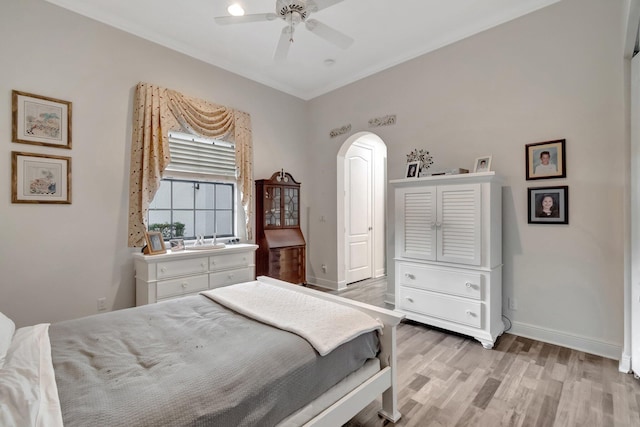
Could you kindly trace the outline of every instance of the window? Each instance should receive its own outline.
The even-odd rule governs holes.
[[[172,162],[166,169],[158,191],[149,207],[148,218],[149,230],[161,231],[165,239],[175,238],[194,239],[198,236],[212,238],[214,234],[218,237],[231,237],[235,235],[236,213],[236,191],[235,147],[228,142],[203,138],[192,135],[172,132],[168,135]]]

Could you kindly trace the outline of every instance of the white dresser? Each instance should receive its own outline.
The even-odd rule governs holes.
[[[395,190],[395,308],[409,319],[474,337],[487,349],[492,348],[496,339],[505,330],[502,318],[502,257],[501,182],[494,172],[487,172],[390,181]]]
[[[223,248],[204,250],[191,250],[155,255],[146,255],[139,253],[133,254],[136,280],[136,305],[142,305],[175,298],[196,294],[201,291],[247,281],[255,280],[255,252],[258,246],[253,244],[234,244]]]

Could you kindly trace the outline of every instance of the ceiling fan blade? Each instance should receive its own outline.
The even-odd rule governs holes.
[[[279,40],[274,53],[274,59],[277,61],[282,61],[287,58],[288,53],[291,43],[291,37],[294,31],[294,27],[287,26],[283,28],[283,29]]]
[[[318,21],[313,19],[306,20],[306,28],[313,33],[343,49],[347,49],[355,41],[352,38]]]
[[[312,2],[316,4],[315,5],[314,12],[322,10],[326,8],[334,5],[343,1],[345,0],[315,0]]]
[[[275,19],[279,16],[273,13],[265,13],[261,14],[252,14],[240,16],[225,16],[215,17],[214,20],[217,24],[224,25],[255,22],[266,21],[270,21]]]

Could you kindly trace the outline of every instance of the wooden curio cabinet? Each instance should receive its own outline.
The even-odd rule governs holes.
[[[281,172],[276,172],[268,179],[256,180],[256,237],[259,247],[256,252],[256,275],[263,275],[298,284],[304,284],[306,280],[306,243],[300,228],[300,183],[296,182],[289,173]]]

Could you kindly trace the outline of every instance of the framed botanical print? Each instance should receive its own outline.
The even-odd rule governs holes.
[[[48,203],[71,204],[71,158],[67,157],[20,152],[12,152],[12,203]]]
[[[12,142],[62,148],[71,149],[71,122],[72,106],[71,102],[13,90],[12,95]]]

